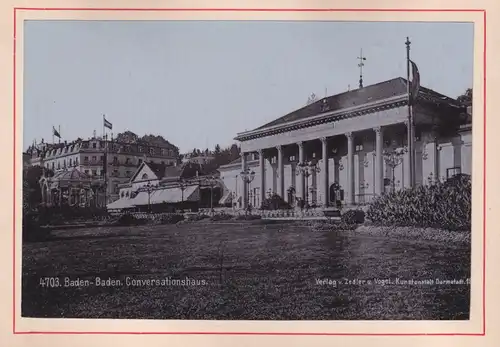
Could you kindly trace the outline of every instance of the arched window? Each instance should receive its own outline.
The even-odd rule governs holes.
[[[121,198],[123,198],[125,194],[124,193],[122,190],[121,194]]]
[[[72,159],[69,159],[69,166],[72,166],[73,162],[72,164]]]
[[[144,180],[147,180],[148,178],[147,172],[146,174],[145,172],[142,176],[143,181]]]
[[[126,196],[128,199],[129,195],[129,191],[126,192]]]

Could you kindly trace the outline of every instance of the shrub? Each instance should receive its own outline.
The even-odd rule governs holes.
[[[409,226],[439,228],[449,230],[471,231],[471,180],[469,175],[458,175],[444,182],[439,182],[429,186],[421,186],[411,189],[394,192],[376,198],[369,207],[367,216],[373,223],[386,226]]]
[[[364,211],[360,210],[350,210],[345,213],[341,215],[341,222],[348,225],[359,224],[365,223],[364,222],[365,218],[365,214]]]
[[[205,219],[209,219],[210,217],[208,215],[199,213],[197,214],[188,215],[187,219],[190,221],[199,221]]]
[[[128,213],[122,215],[117,219],[115,223],[118,225],[123,226],[134,226],[139,225],[146,224],[147,220],[143,219],[137,218],[133,215]]]
[[[232,219],[232,216],[228,214],[224,213],[214,214],[210,219],[211,221],[215,221],[228,220]]]
[[[160,224],[174,224],[184,220],[185,219],[183,214],[165,214],[160,217]]]
[[[48,239],[50,236],[50,229],[42,227],[39,220],[38,215],[34,212],[23,213],[22,226],[22,236],[23,242],[27,242],[42,241]]]
[[[261,207],[262,210],[279,210],[290,209],[292,208],[289,203],[286,202],[282,197],[277,194],[272,194],[272,195],[263,201]]]

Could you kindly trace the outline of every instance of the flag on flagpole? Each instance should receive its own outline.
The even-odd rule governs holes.
[[[410,104],[413,105],[418,97],[418,93],[420,88],[420,76],[418,68],[416,64],[416,63],[411,60],[410,59],[412,73],[412,77],[410,95]]]
[[[57,131],[53,125],[53,136],[55,136],[59,138],[60,139],[61,137],[60,132],[58,130]]]
[[[108,128],[108,129],[112,130],[112,123],[107,120],[106,119],[104,115],[103,117],[104,123],[104,127]]]

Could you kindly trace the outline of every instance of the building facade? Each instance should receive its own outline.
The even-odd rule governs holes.
[[[27,152],[31,155],[30,164],[42,166],[55,172],[71,170],[75,168],[87,175],[93,180],[101,180],[104,184],[105,176],[105,165],[107,161],[107,192],[108,200],[117,200],[119,192],[119,184],[128,182],[142,162],[146,160],[150,162],[172,166],[176,164],[179,152],[177,147],[160,137],[149,135],[140,138],[132,132],[119,133],[115,140],[95,136],[86,140],[78,139],[74,141],[52,144],[43,142],[29,148]]]
[[[385,192],[410,187],[410,158],[407,138],[409,112],[407,88],[407,81],[401,77],[388,81],[322,99],[286,115],[256,129],[238,134],[235,139],[240,141],[242,156],[239,163],[235,162],[220,168],[221,177],[242,208],[248,205],[259,207],[262,201],[271,193],[276,193],[292,204],[302,200],[311,206],[330,206],[340,199],[344,205],[362,204]],[[430,184],[438,180],[443,181],[457,174],[472,174],[472,118],[466,107],[453,99],[421,86],[416,102],[412,107],[415,160],[414,171],[414,185]],[[252,181],[245,184],[241,176],[245,176]]]

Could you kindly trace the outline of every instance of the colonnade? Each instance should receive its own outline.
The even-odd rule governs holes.
[[[372,129],[375,135],[375,173],[374,182],[376,195],[381,195],[384,191],[384,155],[383,151],[384,145],[384,129],[381,127],[376,127]],[[347,132],[339,136],[345,136],[347,141],[347,173],[346,204],[355,204],[355,172],[354,168],[355,162],[355,144],[356,132]],[[319,169],[322,173],[322,182],[317,182],[324,192],[321,203],[324,207],[328,207],[330,202],[329,191],[330,184],[329,177],[329,153],[328,151],[330,140],[339,135],[329,137],[318,138],[321,142],[321,154],[322,162]],[[277,194],[284,198],[286,194],[284,180],[284,145],[276,146],[277,154]],[[256,151],[259,155],[259,166],[260,202],[264,201],[266,192],[265,157],[264,153],[267,148],[263,148]],[[295,189],[297,197],[303,199],[306,197],[305,184],[305,175],[302,170],[297,177]],[[305,141],[299,141],[294,144],[285,147],[296,146],[298,154],[298,163],[306,163],[308,159],[305,152]],[[243,184],[243,195],[244,207],[248,206],[248,184]],[[247,170],[247,155],[252,152],[242,153],[241,159],[242,171]]]

